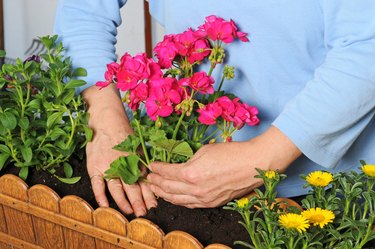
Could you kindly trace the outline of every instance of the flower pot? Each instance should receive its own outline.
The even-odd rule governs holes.
[[[77,196],[71,195],[61,198],[49,187],[39,184],[29,188],[25,182],[15,175],[7,174],[0,177],[0,248],[37,248],[51,248],[55,249],[62,248],[131,248],[180,248],[193,249],[204,248],[201,243],[190,234],[180,231],[173,231],[166,234],[154,223],[144,218],[136,218],[129,222],[121,213],[112,208],[99,208],[95,210],[85,201]],[[204,247],[210,249],[226,249],[230,247],[221,244],[212,244]]]

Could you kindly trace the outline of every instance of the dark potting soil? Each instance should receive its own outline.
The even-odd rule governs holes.
[[[237,222],[243,219],[238,213],[229,210],[225,210],[221,207],[208,209],[190,209],[183,207],[173,205],[161,199],[158,199],[158,207],[150,210],[144,218],[148,219],[159,226],[166,234],[175,230],[180,230],[189,233],[201,242],[205,247],[209,244],[216,243],[224,244],[235,249],[241,249],[245,247],[232,245],[235,240],[249,241],[248,235],[245,229]],[[54,190],[61,198],[67,195],[75,195],[80,197],[89,203],[94,209],[98,207],[93,194],[90,181],[86,169],[85,163],[75,158],[71,158],[71,163],[74,168],[74,176],[82,176],[81,180],[75,184],[71,185],[62,183],[55,177],[43,171],[31,171],[26,181],[29,186],[37,184],[43,184]],[[0,175],[8,173],[18,175],[18,169],[14,167],[7,167],[0,172]],[[107,194],[112,208],[119,210],[113,200],[112,201],[108,192]],[[375,240],[364,247],[369,249],[375,248]],[[124,215],[130,221],[136,217],[133,215]],[[57,175],[63,175],[59,170]],[[295,199],[298,203],[299,198]]]
[[[233,241],[240,240],[248,241],[248,236],[246,230],[237,222],[241,220],[241,215],[233,211],[223,209],[222,207],[210,209],[190,209],[183,207],[173,205],[159,198],[157,208],[150,209],[147,215],[143,217],[151,221],[160,227],[166,234],[175,230],[180,230],[189,233],[201,242],[205,246],[214,243],[221,243],[233,248],[245,248],[238,246],[234,246]],[[41,170],[37,171],[32,170],[29,174],[26,183],[30,186],[38,184],[43,184],[54,190],[61,198],[67,195],[75,195],[80,197],[90,204],[94,209],[98,207],[93,194],[90,181],[86,169],[85,163],[75,158],[71,158],[71,163],[74,168],[74,176],[82,176],[81,180],[75,184],[70,185],[62,183],[54,176]],[[18,175],[19,168],[11,167],[7,167],[0,172],[0,175],[8,173]],[[107,193],[110,201],[110,206],[115,209],[119,210],[114,202]],[[130,221],[136,217],[133,215],[124,215]],[[57,175],[63,176],[63,173],[57,170]]]

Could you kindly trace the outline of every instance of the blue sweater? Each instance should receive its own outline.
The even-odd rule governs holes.
[[[206,16],[213,14],[226,19],[233,19],[242,31],[249,33],[250,43],[238,43],[228,46],[229,57],[227,63],[236,67],[236,80],[226,84],[226,90],[238,95],[243,101],[260,108],[261,126],[244,128],[232,139],[241,141],[249,139],[263,132],[272,125],[277,127],[296,144],[304,154],[289,167],[286,173],[289,177],[278,186],[279,196],[297,196],[307,192],[301,187],[304,183],[299,176],[315,170],[343,171],[357,169],[361,159],[369,163],[375,164],[375,0],[235,0],[150,0],[151,13],[166,29],[166,33],[179,33],[190,27],[194,28],[201,24]],[[60,0],[57,14],[55,30],[61,37],[67,49],[67,55],[72,57],[74,65],[85,67],[89,74],[87,79],[91,85],[103,78],[106,63],[116,60],[114,45],[116,41],[116,28],[121,22],[119,9],[125,4],[126,0]]]

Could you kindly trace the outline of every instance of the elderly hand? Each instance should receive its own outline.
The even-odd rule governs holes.
[[[220,206],[237,197],[243,196],[262,184],[261,180],[253,177],[257,174],[256,168],[265,170],[272,169],[278,169],[283,172],[290,163],[296,159],[301,153],[295,145],[283,134],[276,127],[272,127],[260,136],[245,142],[241,142],[219,143],[206,145],[199,150],[188,162],[181,164],[169,164],[157,162],[153,162],[150,166],[152,173],[148,175],[147,179],[151,185],[151,190],[157,195],[174,204],[185,206],[189,208],[207,208]]]
[[[89,126],[94,130],[94,136],[92,141],[86,146],[87,168],[95,198],[99,206],[104,207],[108,206],[108,200],[105,193],[106,184],[110,193],[120,210],[127,214],[133,213],[137,216],[145,215],[148,209],[157,206],[157,202],[155,197],[148,184],[143,182],[132,185],[127,185],[119,179],[114,179],[105,181],[103,177],[105,172],[109,167],[111,162],[124,154],[111,148],[121,142],[132,132],[117,90],[114,86],[109,86],[99,91],[95,86],[85,90],[83,95],[89,106],[88,110],[90,115],[89,122]]]

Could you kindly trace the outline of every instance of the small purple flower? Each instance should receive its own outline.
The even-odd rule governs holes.
[[[34,61],[38,63],[40,63],[40,61],[41,61],[39,56],[37,55],[33,55],[29,57],[23,62],[25,63],[29,61]]]

